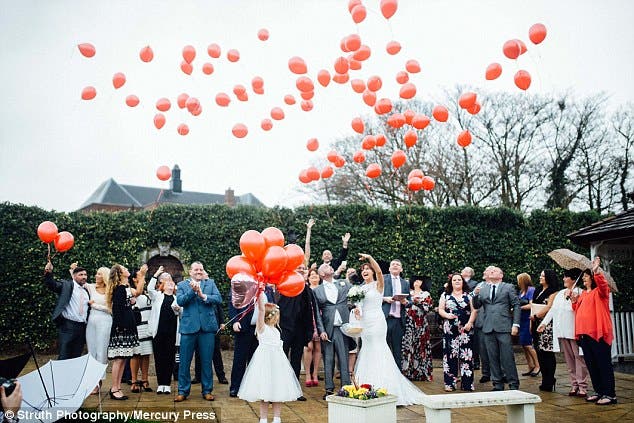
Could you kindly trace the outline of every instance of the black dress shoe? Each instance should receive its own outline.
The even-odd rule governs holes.
[[[329,391],[327,390],[324,395],[323,398],[323,400],[326,400],[326,397],[330,395],[333,395],[334,393],[333,391]]]
[[[307,400],[303,395],[299,397],[298,396],[297,401],[307,401]]]
[[[237,391],[230,391],[229,396],[234,398],[238,396],[238,395]]]
[[[194,384],[199,384],[200,382],[200,380],[196,379],[194,379],[189,383]]]
[[[491,391],[504,391],[504,388],[494,387],[493,387]]]
[[[490,377],[488,376],[483,376],[479,379],[479,383],[486,383],[490,381]]]
[[[506,377],[503,377],[501,380],[502,383],[508,383],[508,381]]]
[[[227,381],[226,377],[221,377],[223,378],[219,378],[218,381],[221,384],[228,384],[228,379]]]

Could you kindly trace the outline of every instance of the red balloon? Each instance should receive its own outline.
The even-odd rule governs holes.
[[[130,95],[126,97],[126,104],[130,107],[136,107],[139,103],[139,98],[135,95]]]
[[[255,268],[251,262],[243,255],[237,255],[232,257],[227,261],[226,266],[226,272],[229,278],[233,278],[236,274],[240,273],[244,273],[253,277],[256,273]]]
[[[399,53],[401,49],[401,45],[398,41],[392,40],[386,45],[386,49],[387,53],[391,55],[395,55]]]
[[[293,95],[292,95],[289,94],[284,96],[284,102],[288,105],[292,105],[296,103],[296,101]]]
[[[348,58],[350,70],[359,70],[363,67],[362,66],[361,62],[350,57]]]
[[[273,125],[271,120],[267,118],[266,118],[261,121],[261,128],[266,131],[269,131],[271,128],[272,130]]]
[[[415,128],[421,130],[425,128],[429,125],[430,121],[430,118],[425,115],[420,114],[416,114],[412,119],[412,121],[411,125]]]
[[[264,238],[258,231],[252,230],[248,230],[241,235],[239,243],[242,254],[252,263],[257,263],[261,261],[267,248]]]
[[[264,82],[262,77],[257,76],[253,78],[252,77],[251,85],[252,83],[252,87],[254,90],[263,88]]]
[[[308,176],[306,168],[300,172],[299,179],[301,182],[306,184],[311,182],[313,180]]]
[[[410,73],[417,73],[421,71],[420,65],[417,60],[412,59],[407,61],[405,66],[407,71]]]
[[[367,13],[366,8],[361,4],[359,4],[353,8],[351,12],[351,14],[353,21],[357,24],[361,23],[366,17]]]
[[[498,63],[494,62],[489,65],[486,70],[485,74],[485,78],[488,80],[494,80],[498,78],[501,75],[502,71],[502,66]]]
[[[189,97],[186,102],[185,105],[187,109],[190,113],[197,109],[201,107],[200,102],[197,98],[193,97]]]
[[[399,94],[400,97],[404,99],[409,99],[413,98],[416,94],[417,90],[416,91],[416,86],[412,83],[405,83],[401,88]]]
[[[418,139],[416,132],[412,130],[408,130],[405,134],[404,133],[403,140],[407,148],[409,148],[413,147],[416,143]]]
[[[477,114],[481,110],[481,106],[480,104],[476,102],[471,108],[467,109],[468,113],[472,114],[473,115]]]
[[[181,93],[177,98],[177,103],[178,107],[182,109],[185,108],[186,104],[187,99],[188,101],[189,95],[185,93]]]
[[[230,49],[227,53],[227,59],[231,62],[235,63],[235,62],[239,61],[240,57],[240,54],[238,50],[234,49]]]
[[[95,55],[96,51],[95,46],[90,43],[81,43],[83,44],[78,44],[78,48],[81,54],[86,57],[89,58],[93,57]]]
[[[182,54],[183,59],[184,58],[185,62],[190,63],[193,61],[196,55],[196,52],[194,47],[190,45],[186,45],[188,46],[183,47]]]
[[[181,70],[186,74],[189,75],[191,75],[193,71],[193,66],[189,63],[185,61],[182,61],[180,65]]]
[[[293,271],[303,263],[305,258],[304,256],[304,252],[302,248],[295,244],[289,244],[284,247],[288,260],[286,270]]]
[[[324,167],[321,172],[321,178],[324,179],[330,178],[334,173],[334,171],[331,166],[328,166],[328,165]]]
[[[405,71],[399,71],[396,75],[396,81],[400,84],[404,84],[408,82],[409,80],[409,74]]]
[[[369,150],[373,149],[376,145],[376,140],[374,136],[372,135],[366,135],[363,140],[362,143],[362,148],[365,150]]]
[[[296,85],[297,89],[301,92],[305,92],[314,91],[314,85],[312,81],[309,77],[303,76],[299,77],[298,77],[296,81]]]
[[[297,56],[296,56],[289,58],[288,65],[290,71],[296,74],[304,74],[307,72],[307,68],[306,64],[302,58]]]
[[[126,80],[126,78],[124,74],[119,72],[113,75],[113,80],[112,80],[114,88],[117,89],[121,87],[125,84]]]
[[[378,76],[372,76],[368,78],[367,85],[368,90],[375,92],[379,90],[382,86],[382,81],[380,77]]]
[[[363,92],[362,97],[365,104],[371,107],[375,105],[376,103],[376,94],[372,91],[371,91],[367,89]]]
[[[386,114],[392,111],[393,106],[391,100],[387,98],[383,98],[379,100],[378,101],[374,108],[376,113],[381,115],[382,114]]]
[[[96,90],[95,88],[91,86],[87,86],[82,90],[81,97],[84,100],[91,100],[95,98],[96,96]]]
[[[160,111],[164,112],[168,111],[171,107],[171,103],[169,99],[165,98],[160,98],[156,103],[156,108]]]
[[[286,297],[294,297],[302,293],[305,288],[305,282],[303,276],[297,272],[293,271],[283,274],[278,282],[276,288],[278,292],[282,295]]]
[[[302,99],[307,100],[311,100],[314,96],[314,91],[310,91],[306,92],[301,92],[300,95]]]
[[[408,109],[409,110],[407,110],[403,112],[403,116],[405,117],[405,122],[410,125],[412,124],[413,117],[417,114],[413,111]]]
[[[515,85],[519,88],[523,90],[526,90],[530,87],[531,83],[531,78],[530,73],[524,70],[520,70],[515,74],[514,79]]]
[[[308,140],[306,146],[309,151],[316,151],[319,147],[319,143],[317,139],[316,138],[312,138]]]
[[[64,231],[58,233],[57,237],[55,238],[54,243],[55,249],[59,252],[65,252],[69,250],[73,247],[74,243],[74,237],[70,232]]]
[[[520,40],[515,39],[509,40],[504,43],[503,48],[503,52],[506,57],[510,59],[516,59],[523,53],[522,48],[522,43]]]
[[[469,131],[465,130],[466,131],[463,131],[458,135],[457,140],[458,145],[464,148],[471,144],[472,140],[472,137]]]
[[[202,72],[207,75],[211,75],[214,71],[214,66],[210,63],[207,62],[203,64],[202,68]]]
[[[387,122],[388,125],[394,128],[401,128],[406,122],[405,116],[403,114],[399,113],[394,113],[388,117]]]
[[[355,117],[351,122],[351,126],[354,131],[360,134],[363,134],[365,129],[364,123],[362,119],[359,117]]]
[[[476,93],[472,92],[466,92],[460,95],[458,102],[459,106],[464,109],[468,109],[472,107],[475,104],[477,97]]]
[[[320,84],[324,87],[326,87],[329,85],[331,77],[329,72],[326,70],[321,69],[318,73],[317,79]]]
[[[415,192],[420,190],[421,188],[422,190],[423,184],[422,177],[415,177],[417,176],[408,179],[408,189]]]
[[[343,39],[342,42],[344,46],[348,52],[352,52],[356,51],[360,48],[361,44],[361,39],[359,35],[357,34],[351,34]]]
[[[225,93],[220,93],[216,94],[215,100],[218,105],[222,107],[227,107],[231,101],[229,96]]]
[[[449,114],[447,108],[441,105],[438,105],[433,108],[432,114],[434,118],[435,119],[440,122],[446,122],[448,119]]]
[[[237,138],[244,138],[248,134],[248,130],[247,126],[241,123],[238,123],[233,126],[232,130],[232,134]]]
[[[408,179],[413,179],[411,178],[417,177],[422,179],[424,177],[424,173],[419,169],[414,169],[408,173]]]
[[[58,228],[53,222],[49,221],[44,221],[38,226],[37,233],[40,240],[45,243],[49,243],[55,241],[58,235]]]
[[[380,8],[383,15],[386,19],[390,19],[396,12],[397,10],[398,4],[397,0],[381,0],[380,4]]]
[[[333,81],[340,84],[345,84],[349,79],[349,73],[341,74],[336,73],[332,78]]]
[[[362,4],[361,0],[349,0],[348,5],[348,9],[350,13],[352,13],[352,9],[358,5]]]
[[[269,36],[269,32],[268,30],[263,28],[264,29],[260,29],[257,34],[258,38],[260,41],[264,41],[268,40]]]
[[[153,60],[154,54],[152,49],[150,46],[146,46],[141,49],[139,54],[140,58],[143,62],[149,62]]]
[[[219,58],[221,54],[221,49],[219,45],[215,43],[213,43],[208,46],[207,51],[209,56],[213,58]]]
[[[275,227],[268,227],[262,231],[262,235],[265,241],[267,248],[273,246],[278,246],[282,247],[284,244],[284,236],[281,230]]]
[[[238,84],[234,86],[233,91],[236,96],[238,96],[242,95],[246,93],[246,89],[243,85],[239,84]]]
[[[378,164],[374,163],[369,165],[366,169],[366,176],[373,179],[381,175],[382,169],[381,171],[381,166]]]
[[[156,172],[157,178],[162,181],[166,181],[170,179],[171,177],[171,173],[172,173],[169,167],[164,165],[158,168]]]
[[[365,155],[363,151],[358,151],[354,153],[353,157],[353,161],[357,163],[362,163],[366,160]]]
[[[406,161],[406,157],[405,153],[401,150],[397,150],[392,154],[391,161],[394,168],[398,168],[402,166]]]
[[[377,134],[375,137],[377,147],[381,147],[385,145],[387,140],[384,134]]]
[[[320,172],[319,171],[316,167],[312,166],[305,170],[308,177],[311,181],[315,181],[319,180],[320,176]],[[335,160],[336,162],[336,157]]]
[[[546,38],[547,32],[546,26],[540,23],[536,23],[530,27],[529,32],[529,38],[535,45],[539,44]]]
[[[161,129],[164,125],[166,121],[166,120],[165,116],[161,113],[157,113],[154,117],[154,124],[157,129]]]
[[[423,189],[428,191],[432,190],[435,186],[435,180],[429,176],[424,176],[422,179],[422,187]]]
[[[345,164],[346,163],[344,158],[340,156],[338,156],[335,161],[334,163],[335,167],[340,168],[344,166]]]
[[[281,120],[285,118],[284,112],[281,108],[277,107],[275,107],[271,109],[270,116],[275,120]]]
[[[305,100],[301,102],[301,109],[306,112],[307,112],[313,109],[313,102],[310,100]]]
[[[348,60],[344,57],[340,57],[336,59],[334,66],[335,72],[339,74],[344,74],[348,72],[349,66]]]
[[[184,124],[180,124],[177,128],[177,132],[182,136],[184,136],[188,134],[189,133],[189,129],[188,125]]]
[[[352,56],[353,59],[361,62],[367,60],[371,55],[371,49],[366,45],[361,45],[360,47]]]
[[[286,252],[282,246],[274,245],[269,247],[268,247],[262,260],[262,275],[267,278],[272,279],[279,277],[286,268],[288,259]],[[273,279],[270,281],[276,283]]]
[[[353,79],[350,81],[353,91],[354,91],[359,94],[364,92],[366,88],[365,83],[363,80],[359,79]]]

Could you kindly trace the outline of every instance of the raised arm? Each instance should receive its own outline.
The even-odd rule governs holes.
[[[137,297],[143,293],[143,289],[145,285],[145,278],[148,268],[146,264],[143,264],[137,273],[136,278],[137,282],[135,288],[131,288],[131,291],[134,296]]]
[[[304,253],[304,263],[307,267],[309,266],[311,250],[310,252],[310,242],[312,226],[314,225],[315,221],[312,216],[306,224],[307,227],[306,234]]]
[[[380,266],[372,256],[368,254],[360,253],[360,260],[368,260],[368,261],[374,272],[377,279],[377,290],[382,294],[384,287],[384,280],[382,272]]]
[[[264,292],[262,292],[258,297],[257,308],[258,306],[258,314],[256,324],[256,330],[258,333],[262,333],[264,329],[265,322],[264,320],[265,308],[266,300],[265,302]]]

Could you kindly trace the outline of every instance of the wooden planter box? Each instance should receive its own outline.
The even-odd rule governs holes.
[[[397,396],[393,395],[388,395],[379,398],[367,400],[361,400],[333,395],[329,395],[326,399],[328,404],[328,423],[385,423],[396,422],[396,408]]]

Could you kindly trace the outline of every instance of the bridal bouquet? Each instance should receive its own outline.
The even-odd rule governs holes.
[[[363,300],[365,297],[365,293],[361,286],[355,285],[350,288],[347,295],[347,298],[350,303],[357,305],[361,304]]]
[[[362,400],[367,400],[382,397],[387,395],[387,390],[384,388],[376,388],[369,384],[363,384],[356,388],[354,385],[345,385],[337,392],[337,396]]]

